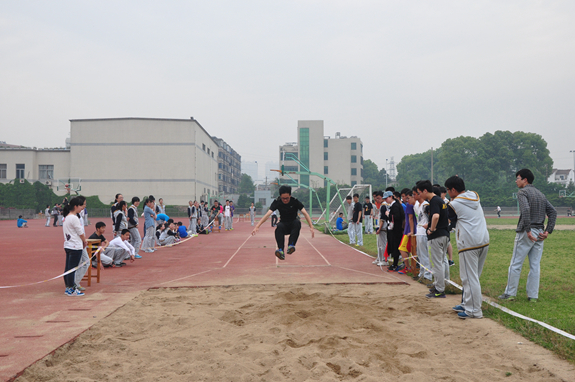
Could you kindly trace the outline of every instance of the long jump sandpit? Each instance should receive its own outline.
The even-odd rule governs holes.
[[[66,302],[66,308],[56,306],[51,314],[43,307],[36,330],[59,325],[56,320],[41,322],[41,317],[56,317],[74,303],[79,306],[76,334],[66,332],[68,340],[10,380],[19,381],[448,381],[575,381],[574,366],[548,351],[490,320],[460,320],[450,308],[459,302],[460,295],[430,300],[425,298],[426,288],[405,276],[384,272],[372,265],[369,258],[327,236],[317,234],[313,240],[304,232],[295,254],[280,263],[269,253],[274,244],[269,227],[248,240],[250,225],[239,223],[234,231],[194,239],[178,247],[163,249],[136,262],[131,275],[129,267],[107,273],[102,283],[89,288],[85,297],[74,299],[63,296],[61,285],[54,287],[54,296],[43,297]],[[98,319],[81,319],[81,308],[99,303]],[[26,312],[28,316],[35,314],[33,309]],[[85,314],[97,314],[94,308]],[[19,301],[25,298],[22,290]]]

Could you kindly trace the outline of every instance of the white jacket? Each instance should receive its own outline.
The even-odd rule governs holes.
[[[465,191],[449,202],[449,204],[457,216],[456,231],[456,237],[458,252],[484,247],[489,245],[489,236],[483,211],[478,194],[473,191]]]

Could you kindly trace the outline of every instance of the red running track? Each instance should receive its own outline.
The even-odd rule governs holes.
[[[363,283],[399,284],[405,286],[413,283],[409,277],[385,272],[371,263],[373,259],[327,235],[316,232],[313,240],[308,227],[304,225],[295,253],[280,261],[274,256],[275,246],[273,230],[267,221],[255,237],[250,235],[252,228],[248,222],[236,222],[233,230],[201,235],[173,247],[160,249],[153,253],[141,253],[143,258],[120,268],[104,269],[99,285],[93,278],[92,286],[86,288],[84,297],[68,297],[64,295],[64,284],[62,278],[38,284],[0,290],[0,380],[10,380],[25,368],[75,337],[143,291],[156,287],[167,287],[256,284]],[[20,285],[49,279],[64,272],[63,236],[61,227],[44,227],[44,219],[29,220],[29,228],[17,229],[15,221],[0,221],[0,228],[4,235],[0,255],[0,286]],[[93,224],[85,228],[88,236],[95,230]],[[92,219],[92,223],[101,220],[111,227],[110,219]],[[109,230],[104,236],[111,239]]]

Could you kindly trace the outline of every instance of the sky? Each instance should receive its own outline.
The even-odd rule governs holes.
[[[137,117],[186,119],[193,117],[212,135],[225,139],[246,161],[278,161],[279,145],[296,141],[297,120],[324,120],[324,135],[360,136],[364,144],[364,158],[373,160],[381,169],[392,156],[397,164],[401,157],[439,147],[447,138],[481,135],[499,130],[539,133],[546,141],[556,168],[573,168],[575,144],[575,1],[349,1],[331,0],[279,1],[116,1],[0,1],[0,142],[40,147],[62,147],[70,131],[70,119]]]

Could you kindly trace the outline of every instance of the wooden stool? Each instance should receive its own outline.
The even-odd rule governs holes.
[[[93,254],[98,248],[101,241],[100,239],[88,239],[87,242],[88,243],[86,248],[90,261],[87,273],[82,280],[87,279],[87,286],[90,287],[91,285],[91,281],[92,277],[96,277],[96,282],[100,284],[101,260],[100,255],[101,251],[96,254],[97,267],[96,268],[96,275],[92,275],[92,258]]]

